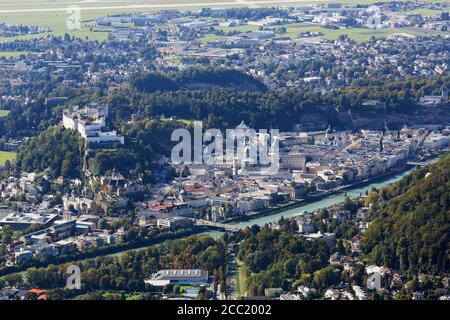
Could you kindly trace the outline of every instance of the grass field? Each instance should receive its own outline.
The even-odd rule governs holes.
[[[416,10],[412,10],[407,13],[416,14],[420,14],[424,16],[431,16],[435,17],[440,15],[443,11],[444,10],[438,10],[422,9],[418,9]]]
[[[1,117],[5,117],[11,112],[8,110],[0,110],[0,119]],[[1,57],[1,52],[0,55]]]
[[[0,51],[0,58],[2,57],[9,58],[13,57],[14,58],[18,57],[21,55],[36,54],[38,53],[26,51]],[[3,110],[0,110],[0,118],[1,116],[1,111]]]
[[[236,273],[237,276],[236,281],[236,286],[237,296],[240,297],[245,297],[247,294],[247,282],[248,278],[250,275],[250,273],[247,266],[241,261],[237,259],[236,260],[236,264],[237,268]]]
[[[51,34],[58,36],[63,36],[66,32],[72,35],[83,39],[87,37],[92,40],[102,41],[107,39],[108,32],[94,32],[82,22],[94,19],[99,15],[96,13],[82,13],[81,16],[82,21],[80,30],[74,30],[72,31],[67,28],[66,22],[69,15],[65,13],[54,12],[44,13],[38,12],[40,13],[18,13],[0,14],[0,21],[12,24],[21,24],[36,25],[44,27],[48,27],[51,29]],[[43,33],[36,35],[27,35],[13,38],[9,37],[0,37],[0,42],[10,41],[16,39],[29,39],[47,37],[50,33]]]
[[[0,0],[0,5],[3,10],[14,9],[27,9],[58,8],[70,5],[78,5],[84,8],[93,8],[101,6],[120,6],[139,5],[143,6],[147,5],[159,7],[163,8],[172,7],[177,5],[199,7],[206,5],[222,6],[225,4],[236,6],[242,6],[246,5],[235,0],[146,0],[142,1],[130,0],[49,0],[16,0],[13,2],[9,0]],[[258,6],[290,5],[301,4],[313,4],[331,2],[339,2],[345,5],[366,4],[381,2],[378,0],[307,0],[285,0],[246,0],[250,3],[254,3]],[[430,0],[427,2],[439,2],[436,0]],[[399,0],[403,2],[408,0]]]
[[[290,24],[283,26],[287,28],[287,33],[280,35],[296,39],[299,33],[308,31],[315,32],[320,32],[324,34],[322,38],[329,40],[336,40],[341,34],[346,34],[351,38],[359,42],[368,40],[373,36],[376,38],[380,38],[391,34],[400,33],[405,33],[418,36],[419,35],[431,35],[440,34],[444,35],[446,33],[435,31],[428,31],[411,28],[389,28],[378,30],[372,30],[364,28],[341,29],[335,30],[323,28],[321,26],[310,24],[304,24],[300,23],[298,24]],[[253,31],[258,30],[257,26],[247,25],[243,25],[245,26],[220,28],[224,31],[227,32],[235,30],[240,32]],[[211,34],[200,39],[201,41],[208,42],[216,40],[222,37]]]
[[[5,160],[10,160],[12,163],[16,158],[16,154],[15,152],[1,151],[0,152],[0,165],[5,165],[3,164],[7,161]]]
[[[29,39],[45,37],[49,34],[58,36],[62,36],[66,33],[83,39],[86,38],[99,41],[106,40],[108,36],[108,31],[96,32],[82,22],[91,21],[99,16],[105,16],[109,14],[114,14],[136,12],[151,12],[166,8],[177,9],[182,11],[195,10],[208,6],[225,7],[241,7],[246,5],[233,0],[152,0],[142,1],[136,6],[137,0],[87,0],[82,1],[78,0],[17,0],[13,2],[9,0],[0,0],[0,21],[5,23],[18,24],[38,25],[51,28],[51,33],[47,33],[36,35],[29,35],[17,37],[19,39]],[[71,14],[66,12],[67,6],[76,5],[80,7],[81,13],[82,26],[80,30],[69,30],[66,25],[66,21]],[[254,0],[258,6],[290,5],[301,4],[333,2],[335,0],[289,0],[286,2],[282,0]],[[345,0],[340,2],[345,5],[364,4],[374,3],[378,0]],[[12,38],[0,37],[0,42],[10,41],[16,38]],[[207,37],[204,41],[211,41],[215,37]],[[146,5],[150,5],[154,7],[142,7]],[[16,11],[18,10],[25,10],[24,12]],[[440,14],[435,12],[430,12],[433,14]],[[333,32],[329,36],[334,37]],[[254,30],[255,26],[250,26]],[[228,28],[223,28],[225,32]],[[359,37],[356,33],[354,37]],[[17,12],[8,12],[12,10]],[[36,10],[31,13],[30,10]]]
[[[360,42],[368,40],[372,37],[379,38],[392,34],[399,33],[404,33],[418,36],[419,35],[424,35],[445,34],[435,31],[431,31],[419,30],[411,28],[388,28],[377,30],[372,30],[363,28],[340,29],[336,30],[328,29],[313,25],[298,24],[296,25],[291,25],[287,27],[287,36],[288,36],[294,39],[296,38],[299,32],[312,31],[316,31],[321,32],[325,35],[321,37],[328,40],[336,40],[340,35],[345,34],[356,41]]]

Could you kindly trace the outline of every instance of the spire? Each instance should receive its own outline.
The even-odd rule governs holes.
[[[388,121],[387,104],[388,103],[384,102],[382,103],[384,108],[385,114],[384,127],[383,131],[383,135],[387,135],[389,134]]]

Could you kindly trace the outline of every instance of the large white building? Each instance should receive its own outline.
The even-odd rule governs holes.
[[[151,276],[151,278],[144,280],[144,282],[153,286],[163,286],[171,284],[186,285],[205,285],[208,283],[209,277],[208,271],[206,271],[199,269],[169,269],[165,270],[161,270]]]
[[[106,124],[106,119],[108,115],[108,106],[101,106],[94,104],[88,106],[80,107],[75,105],[72,110],[66,109],[63,113],[63,124],[66,129],[77,131],[85,139],[88,144],[95,143],[117,143],[124,144],[124,137],[116,132],[115,130],[111,131],[107,131]]]

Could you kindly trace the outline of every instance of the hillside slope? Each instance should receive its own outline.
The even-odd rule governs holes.
[[[362,249],[371,262],[397,269],[404,271],[429,273],[433,274],[449,272],[450,220],[450,156],[446,156],[434,164],[421,169],[414,172],[395,184],[381,191],[382,202],[375,213],[375,217],[364,237],[362,243]]]

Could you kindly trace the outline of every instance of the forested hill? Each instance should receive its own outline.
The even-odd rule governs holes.
[[[380,191],[380,206],[375,212],[375,217],[364,237],[362,243],[362,249],[371,262],[397,269],[405,272],[438,274],[437,273],[449,273],[450,238],[450,154],[436,163],[427,167],[417,170],[397,183]]]
[[[81,176],[82,156],[84,145],[81,137],[75,131],[66,130],[60,126],[51,126],[36,136],[29,140],[20,147],[18,151],[17,162],[18,167],[25,172],[41,172],[46,171],[55,177],[62,176],[70,178],[77,178]]]
[[[231,69],[193,68],[169,75],[165,75],[157,73],[149,73],[141,75],[133,75],[130,81],[131,86],[141,91],[149,93],[160,91],[173,91],[183,89],[209,89],[213,87],[222,87],[231,88],[240,91],[266,91],[267,87],[257,79],[239,71]]]
[[[450,106],[427,108],[420,107],[416,102],[425,95],[439,95],[443,89],[450,87],[450,77],[445,75],[429,79],[409,79],[401,81],[386,80],[359,81],[344,89],[336,89],[320,93],[309,89],[295,90],[288,88],[280,91],[272,90],[244,90],[250,86],[260,86],[259,81],[237,71],[204,69],[190,70],[164,75],[152,73],[145,75],[134,75],[129,84],[116,89],[106,87],[91,89],[62,86],[54,90],[49,89],[58,85],[56,80],[49,83],[43,80],[32,83],[28,89],[32,96],[38,96],[28,104],[24,104],[0,101],[0,109],[11,111],[5,116],[0,118],[0,138],[9,139],[19,139],[36,135],[51,126],[60,123],[63,109],[69,106],[86,104],[92,102],[109,104],[109,119],[118,129],[134,115],[144,118],[175,117],[187,120],[202,120],[207,127],[224,129],[233,128],[243,121],[253,129],[276,128],[288,132],[298,125],[306,125],[305,130],[325,130],[329,124],[338,129],[383,129],[386,120],[384,107],[380,103],[373,106],[364,105],[368,101],[385,101],[387,106],[389,129],[399,128],[412,123],[419,125],[429,123],[446,125],[446,121],[450,116]],[[51,105],[46,99],[62,97],[68,100],[62,105]],[[210,87],[203,87],[207,80]]]

